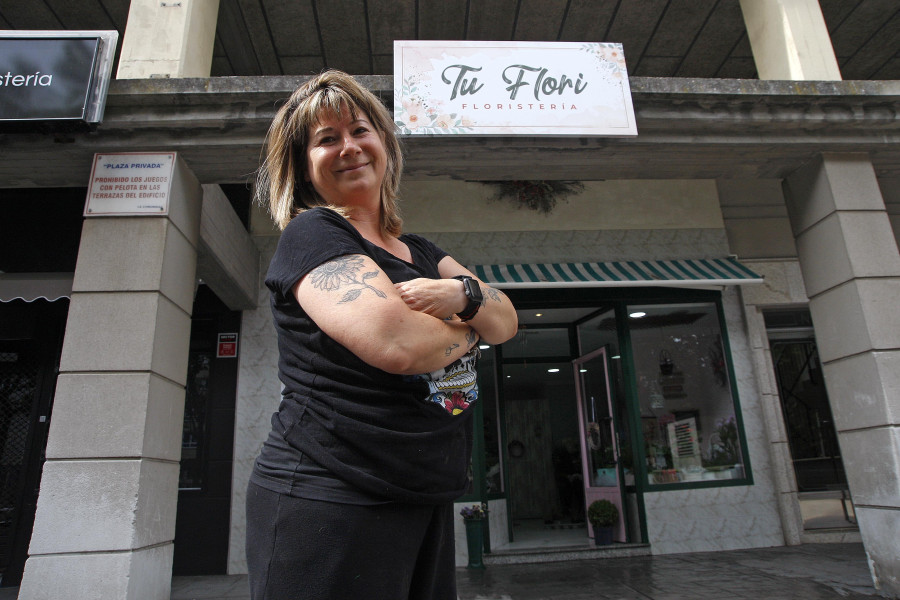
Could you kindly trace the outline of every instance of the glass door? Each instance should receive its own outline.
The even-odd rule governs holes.
[[[620,542],[627,542],[622,497],[622,478],[619,466],[619,448],[616,432],[614,411],[610,385],[607,349],[600,348],[573,361],[581,436],[580,440],[582,457],[585,504],[588,508],[595,500],[606,499],[615,504],[619,512],[619,521],[614,530],[613,539]]]

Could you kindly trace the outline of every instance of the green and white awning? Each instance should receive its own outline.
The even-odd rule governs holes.
[[[475,265],[469,267],[481,280],[497,288],[582,287],[630,287],[646,286],[701,287],[761,283],[763,278],[733,258],[709,258],[642,261],[508,264],[504,265]]]

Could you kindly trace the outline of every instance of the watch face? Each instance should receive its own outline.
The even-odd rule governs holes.
[[[464,285],[467,297],[476,302],[483,303],[483,295],[478,282],[471,278],[464,279]]]

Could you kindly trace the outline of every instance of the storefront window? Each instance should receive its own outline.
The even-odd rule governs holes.
[[[504,344],[504,359],[511,359],[540,356],[545,357],[556,357],[569,356],[571,352],[569,332],[568,328],[521,328],[515,337]]]
[[[645,454],[648,484],[660,484],[743,479],[745,474],[740,425],[732,390],[716,305],[710,302],[684,304],[632,305],[627,308]]]
[[[500,435],[498,412],[496,374],[496,352],[493,346],[482,345],[481,350],[481,355],[478,366],[479,402],[482,402],[483,433],[485,462],[484,467],[484,474],[485,482],[484,489],[487,494],[501,494],[503,490],[503,476],[501,458]]]

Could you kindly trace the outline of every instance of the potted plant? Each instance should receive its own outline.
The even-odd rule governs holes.
[[[481,569],[485,568],[482,558],[483,554],[483,522],[488,511],[485,503],[462,507],[459,513],[462,517],[466,528],[466,532],[468,556],[468,563],[467,567],[471,569]]]
[[[588,519],[591,523],[594,534],[595,545],[607,545],[612,543],[613,531],[614,527],[618,524],[619,516],[618,508],[611,501],[604,499],[593,501],[588,508]]]

